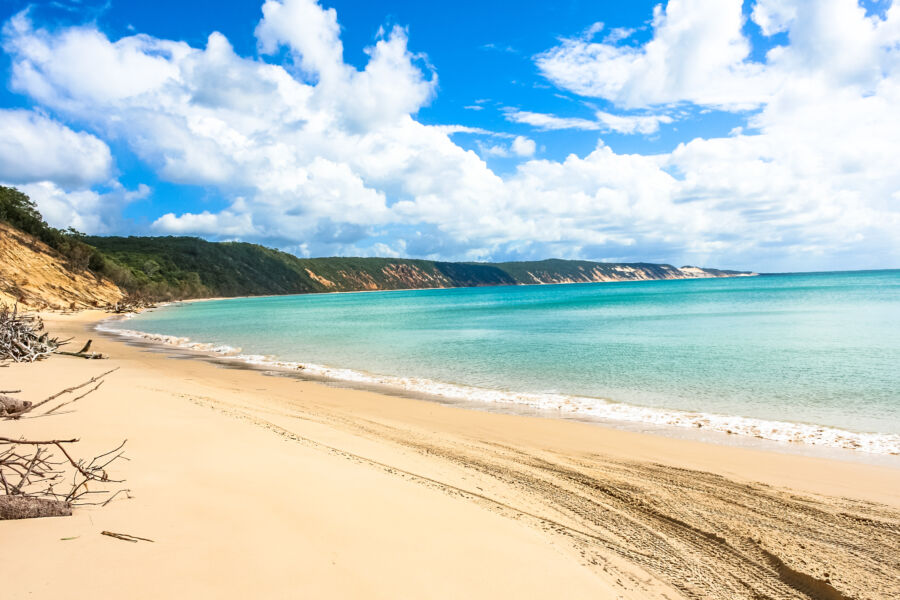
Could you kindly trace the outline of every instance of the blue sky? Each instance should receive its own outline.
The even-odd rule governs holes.
[[[40,3],[4,0],[0,130],[14,141],[1,156],[0,181],[30,193],[52,224],[105,234],[180,234],[261,242],[301,255],[373,254],[471,260],[533,259],[554,256],[603,260],[665,262],[763,270],[900,267],[900,174],[883,156],[897,152],[900,11],[888,1],[673,0],[669,2],[459,2],[451,3],[278,0],[243,2],[99,2],[68,0]]]

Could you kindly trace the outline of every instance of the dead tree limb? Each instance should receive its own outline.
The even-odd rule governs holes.
[[[107,470],[107,466],[120,459],[126,459],[122,451],[125,441],[113,449],[86,461],[74,458],[66,446],[77,443],[78,439],[31,440],[0,437],[0,480],[5,496],[24,496],[54,500],[70,505],[105,504],[114,497],[128,490],[118,490],[104,502],[89,502],[84,499],[91,494],[109,494],[108,490],[99,489],[89,490],[89,484],[116,484],[124,481],[111,478]],[[65,457],[64,461],[56,460],[52,451],[54,447]],[[68,478],[67,472],[71,474],[71,484],[63,485]],[[21,450],[19,446],[26,446],[34,450]]]
[[[6,396],[0,396],[0,419],[17,419],[25,415],[32,417],[39,417],[49,415],[63,406],[81,399],[99,388],[99,384],[85,393],[73,399],[65,401],[54,407],[41,413],[32,413],[37,409],[63,396],[74,392],[96,382],[102,383],[102,379],[118,369],[117,367],[92,378],[82,383],[63,390],[35,403],[20,400]]]
[[[14,496],[6,495],[0,495],[0,520],[33,518],[57,516],[69,516],[73,513],[71,505],[63,501],[36,497],[18,495]]]
[[[60,355],[77,357],[87,359],[106,359],[109,357],[101,353],[97,353],[93,352],[89,353],[77,352],[59,351],[54,352]]]

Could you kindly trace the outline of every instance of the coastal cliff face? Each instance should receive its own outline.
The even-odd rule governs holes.
[[[86,237],[85,242],[102,252],[106,260],[127,269],[131,284],[154,298],[183,298],[209,296],[271,295],[305,293],[537,284],[570,283],[723,277],[751,274],[742,272],[644,263],[621,264],[552,259],[532,262],[478,263],[447,262],[413,259],[338,257],[305,259],[258,245],[236,242],[215,243],[196,238],[174,237]]]
[[[100,306],[120,300],[125,294],[108,279],[96,276],[89,271],[72,269],[61,255],[39,240],[0,221],[0,303],[12,304],[17,303],[24,309],[67,309],[72,307],[81,308]]]
[[[552,259],[532,262],[484,263],[460,263],[410,259],[340,257],[305,259],[260,246],[238,242],[214,243],[195,238],[159,237],[98,237],[82,238],[90,249],[100,251],[109,271],[112,265],[123,281],[110,280],[85,268],[76,268],[63,255],[34,237],[0,221],[0,302],[14,303],[33,309],[61,309],[100,306],[119,301],[130,291],[154,300],[217,296],[231,296],[512,285],[576,283],[722,277],[750,274],[731,271],[644,263],[620,264]]]
[[[308,268],[304,269],[311,279],[331,291],[394,289],[426,289],[431,288],[578,283],[727,277],[750,274],[738,273],[692,267],[677,268],[670,265],[640,264],[611,264],[558,260],[551,260],[530,263],[477,264],[457,263],[412,264],[408,262],[395,262],[386,264],[374,272],[363,261],[353,270],[341,269],[332,280]]]

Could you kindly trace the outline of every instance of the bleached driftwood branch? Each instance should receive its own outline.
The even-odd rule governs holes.
[[[117,370],[117,367],[90,379],[82,383],[63,390],[35,403],[4,395],[0,395],[0,420],[7,419],[17,419],[25,416],[32,418],[46,416],[55,412],[61,407],[78,401],[99,388],[103,382],[103,378]],[[59,399],[67,394],[71,394],[93,383],[97,384],[84,393],[74,398],[63,400],[60,404],[40,412],[34,412],[39,408]],[[19,392],[6,392],[10,394]]]
[[[43,323],[40,317],[32,314],[19,314],[17,305],[11,308],[4,304],[0,304],[0,361],[33,362],[47,357],[69,340],[62,341],[57,338],[50,338],[49,334],[44,331]]]

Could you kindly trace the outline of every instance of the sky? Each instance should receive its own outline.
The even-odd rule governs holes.
[[[533,260],[551,257],[626,262],[659,262],[772,272],[900,267],[900,5],[888,0],[727,0],[496,2],[253,0],[242,1],[0,0],[0,184],[18,187],[32,198],[51,225],[102,235],[196,235],[207,239],[251,241],[303,256],[395,256],[452,260]]]

